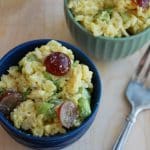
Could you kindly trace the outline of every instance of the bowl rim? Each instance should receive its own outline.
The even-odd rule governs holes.
[[[150,33],[150,27],[148,27],[142,31],[136,34],[126,37],[120,37],[116,38],[103,36],[95,36],[91,33],[83,26],[77,21],[75,21],[74,17],[71,11],[68,7],[67,4],[68,4],[68,0],[64,0],[64,7],[66,10],[68,15],[73,22],[78,28],[79,26],[79,29],[87,34],[87,35],[92,37],[96,39],[101,39],[113,41],[119,41],[132,40],[139,37],[143,35],[147,32],[149,31]]]
[[[102,85],[101,78],[99,72],[97,68],[91,59],[79,48],[67,42],[61,40],[51,39],[35,39],[37,40],[33,40],[25,42],[13,48],[0,59],[0,65],[5,61],[6,61],[9,56],[10,58],[10,56],[18,51],[23,48],[33,44],[39,44],[43,42],[47,43],[48,42],[52,40],[58,41],[59,42],[64,46],[68,48],[69,46],[69,49],[73,49],[74,51],[78,51],[91,65],[97,78],[97,83],[99,91],[99,92],[96,97],[97,99],[96,103],[94,106],[92,114],[78,127],[64,134],[57,135],[51,136],[42,136],[44,137],[33,136],[32,134],[28,134],[18,129],[10,123],[10,122],[0,111],[0,125],[2,121],[2,127],[4,123],[4,127],[8,128],[11,132],[13,132],[15,136],[20,137],[21,137],[24,139],[28,139],[36,141],[46,142],[53,141],[59,141],[68,138],[77,134],[86,127],[87,127],[88,123],[92,121],[96,116],[96,114],[98,110],[101,100],[102,92]]]

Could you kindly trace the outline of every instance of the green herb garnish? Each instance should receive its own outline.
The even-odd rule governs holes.
[[[24,92],[23,92],[22,96],[24,101],[25,100],[26,100],[28,95],[31,93],[32,89],[30,88],[29,88]]]
[[[27,60],[32,62],[33,61],[39,61],[36,55],[32,54],[31,54],[27,56]]]

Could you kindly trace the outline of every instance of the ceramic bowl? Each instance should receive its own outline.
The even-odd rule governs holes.
[[[41,149],[39,150],[46,149],[55,150],[63,148],[69,145],[78,140],[81,136],[85,134],[85,133],[89,128],[94,120],[97,112],[99,108],[101,93],[101,83],[98,71],[93,63],[90,58],[79,49],[74,46],[70,44],[65,42],[59,41],[62,45],[72,50],[75,56],[75,59],[78,59],[80,62],[85,64],[89,66],[90,70],[93,71],[93,77],[92,81],[94,85],[94,89],[92,95],[91,105],[92,109],[92,114],[82,123],[80,127],[74,129],[69,131],[65,134],[55,135],[56,136],[40,137],[36,137],[30,134],[28,134],[14,127],[10,121],[1,113],[0,114],[0,122],[1,126],[5,129],[12,138],[18,142],[26,146],[36,149]],[[51,39],[39,39],[41,40],[36,40],[27,42],[20,45],[14,48],[10,51],[1,59],[0,60],[0,76],[3,74],[7,74],[7,71],[9,67],[13,65],[17,65],[20,59],[24,57],[26,53],[33,50],[37,47],[39,47],[42,45],[46,44]]]
[[[109,61],[114,60],[125,57],[132,54],[143,47],[149,40],[150,42],[150,28],[146,29],[142,32],[138,33],[138,34],[127,37],[117,38],[112,38],[101,36],[96,37],[94,36],[83,27],[79,22],[75,21],[73,14],[67,6],[68,0],[64,0],[64,8],[66,20],[68,27],[73,37],[82,49],[84,49],[88,51],[98,59],[100,60],[102,60],[100,59]]]

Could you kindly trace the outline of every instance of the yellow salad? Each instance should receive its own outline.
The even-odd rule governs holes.
[[[68,131],[65,129],[71,129],[80,125],[91,113],[91,108],[90,104],[91,98],[91,93],[93,88],[92,79],[92,73],[87,65],[81,64],[77,59],[75,61],[73,51],[61,45],[59,42],[53,40],[48,43],[28,53],[19,61],[18,66],[14,66],[10,67],[7,74],[1,76],[0,81],[0,95],[1,107],[3,104],[3,111],[10,114],[10,119],[16,128],[26,131],[36,136],[46,136],[53,135],[61,133],[65,133]]]
[[[143,31],[145,29],[150,27],[150,4],[148,0],[145,3],[145,4],[140,1],[142,0],[69,0],[68,5],[68,7],[71,11],[76,21],[77,21],[91,33],[95,36],[117,37],[125,37],[136,34]]]

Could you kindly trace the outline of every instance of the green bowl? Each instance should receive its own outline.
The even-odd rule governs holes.
[[[89,51],[92,54],[97,58],[99,59],[108,60],[114,60],[125,57],[132,54],[141,48],[149,41],[150,41],[150,28],[145,29],[144,31],[132,36],[128,37],[116,38],[112,38],[101,36],[95,37],[89,32],[79,23],[76,21],[75,20],[70,10],[67,6],[68,0],[64,0],[64,8],[66,20],[68,26],[72,35],[76,41],[80,46],[82,48]]]

